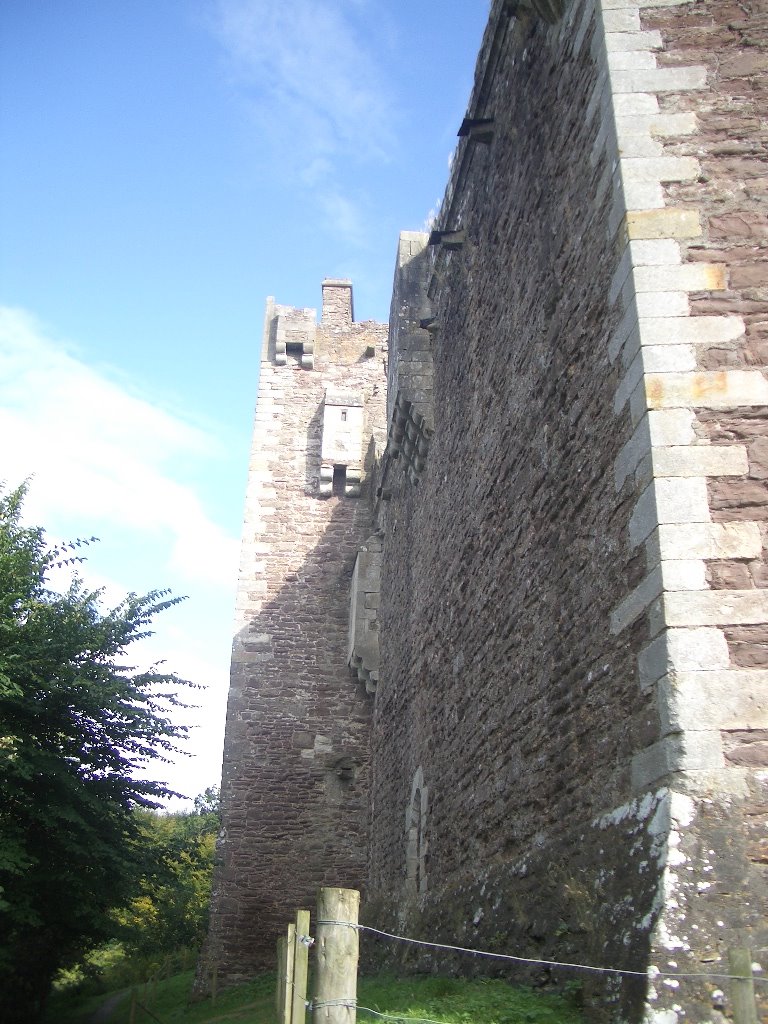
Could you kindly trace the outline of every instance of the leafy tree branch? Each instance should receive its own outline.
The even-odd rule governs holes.
[[[157,665],[143,672],[124,662],[126,649],[149,634],[155,617],[181,601],[165,591],[129,595],[111,611],[101,611],[99,592],[89,591],[76,575],[65,594],[55,593],[47,583],[52,567],[71,558],[66,547],[49,547],[42,529],[21,524],[25,486],[9,492],[0,491],[0,785],[4,797],[0,804],[0,1019],[8,1023],[37,1019],[55,971],[115,932],[110,910],[129,897],[142,862],[141,827],[134,809],[158,807],[160,799],[173,795],[164,783],[138,777],[139,768],[169,760],[188,730],[173,720],[174,711],[186,706],[179,693],[191,684]]]

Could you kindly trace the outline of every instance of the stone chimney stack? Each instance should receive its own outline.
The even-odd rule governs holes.
[[[354,321],[352,281],[344,279],[324,279],[322,285],[322,323],[324,327],[332,329],[348,329]]]

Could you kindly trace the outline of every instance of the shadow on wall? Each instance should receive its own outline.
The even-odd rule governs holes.
[[[362,497],[303,498],[306,507],[320,501],[331,514],[317,542],[303,558],[295,553],[294,537],[302,524],[288,521],[271,525],[265,579],[280,580],[279,587],[234,639],[222,785],[222,825],[212,899],[211,930],[199,967],[196,991],[205,994],[215,965],[219,983],[234,984],[273,967],[275,940],[299,907],[314,907],[318,889],[326,884],[361,889],[366,869],[369,785],[369,744],[372,701],[346,663],[350,584],[359,546],[372,531],[370,506],[365,492]],[[322,406],[308,428],[312,447],[306,463],[306,480],[316,477],[319,446],[311,441],[322,421]],[[255,605],[262,596],[254,592],[250,597]]]

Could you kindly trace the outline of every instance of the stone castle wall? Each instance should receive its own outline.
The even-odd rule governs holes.
[[[378,518],[383,534],[379,685],[374,716],[369,914],[383,926],[470,946],[629,968],[727,972],[729,947],[747,935],[755,950],[766,948],[765,829],[768,703],[763,647],[768,609],[763,544],[766,495],[762,445],[766,423],[763,160],[764,66],[765,20],[758,5],[574,0],[557,6],[494,4],[442,213],[432,237],[403,239],[392,305],[391,332],[429,353],[428,446],[418,477],[391,435]],[[614,978],[593,984],[596,1019],[709,1020],[718,983],[651,984]],[[407,369],[390,369],[390,388],[414,389]]]
[[[217,964],[222,982],[251,978],[255,970],[274,967],[275,936],[299,905],[314,905],[317,889],[324,884],[360,886],[364,879],[367,841],[370,699],[350,675],[345,649],[350,583],[358,548],[372,531],[367,475],[373,456],[367,445],[385,430],[383,363],[386,352],[386,325],[353,322],[350,282],[324,282],[322,319],[316,324],[315,310],[295,309],[268,301],[243,536],[222,784],[223,830],[219,848],[206,966]]]
[[[385,365],[383,327],[354,324],[348,282],[325,282],[323,315],[268,304],[244,544],[225,759],[223,863],[217,875],[210,956],[230,979],[271,961],[274,934],[320,884],[364,885],[364,920],[406,934],[541,959],[572,960],[627,969],[727,973],[729,948],[747,944],[767,969],[768,591],[767,216],[764,180],[768,3],[715,0],[494,0],[451,176],[435,232],[400,236]],[[586,977],[588,1009],[595,1020],[670,1024],[723,1020],[722,982],[610,977]],[[350,457],[358,428],[368,462]]]
[[[613,408],[622,371],[608,357],[609,342],[622,314],[610,297],[618,247],[607,227],[613,211],[613,163],[606,144],[606,115],[594,98],[600,79],[594,15],[573,4],[567,25],[551,26],[529,13],[513,19],[497,3],[487,32],[469,115],[475,122],[493,118],[491,139],[461,141],[438,227],[445,235],[441,243],[423,248],[429,269],[424,295],[405,267],[396,283],[392,317],[418,327],[420,305],[430,303],[434,430],[425,466],[415,487],[396,460],[386,477],[392,497],[381,509],[385,541],[381,601],[381,670],[373,730],[373,800],[377,813],[371,836],[371,912],[396,929],[466,945],[539,956],[625,964],[644,958],[648,939],[633,923],[650,913],[655,888],[636,866],[651,857],[647,844],[624,832],[607,839],[591,822],[628,799],[632,753],[646,745],[658,726],[652,697],[638,688],[634,664],[647,627],[640,621],[618,636],[609,629],[611,611],[643,577],[644,561],[628,547],[626,534],[634,500],[631,488],[615,491],[613,465],[633,428]],[[616,871],[632,872],[631,903],[619,906],[626,889]],[[416,867],[407,865],[410,830],[415,829]],[[403,315],[402,291],[412,300]]]

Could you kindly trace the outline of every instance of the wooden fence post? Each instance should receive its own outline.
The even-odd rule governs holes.
[[[282,984],[279,991],[278,1020],[280,1024],[291,1024],[292,1016],[294,969],[295,944],[296,926],[292,922],[287,929],[287,936],[282,938],[282,942],[284,950],[284,966],[282,974]]]
[[[358,891],[338,888],[322,888],[319,893],[317,913],[317,973],[313,1020],[325,1024],[356,1024],[357,972],[359,949],[358,929],[349,925],[357,925],[360,895]]]
[[[729,950],[729,974],[738,976],[738,980],[731,980],[731,994],[734,1024],[758,1024],[752,968],[752,960],[751,949],[744,947],[736,947]]]
[[[287,953],[285,936],[278,936],[277,943],[277,976],[275,997],[276,1011],[278,1020],[282,1022],[282,1017],[285,999],[285,987],[286,959]]]
[[[306,1012],[308,965],[310,919],[310,912],[305,910],[298,910],[295,928],[294,947],[292,1008],[291,1024],[305,1024]]]

